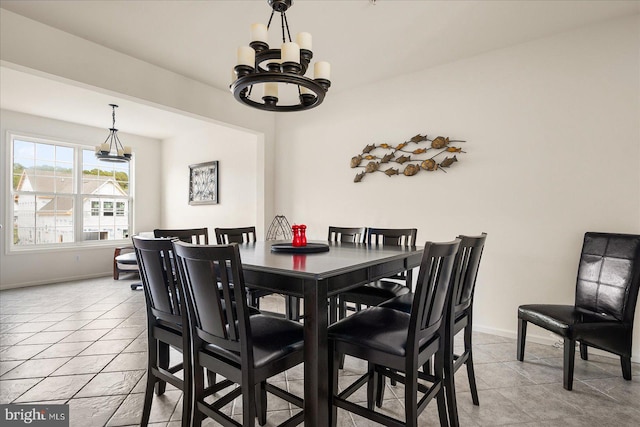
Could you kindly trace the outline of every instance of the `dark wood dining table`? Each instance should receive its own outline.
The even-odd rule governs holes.
[[[272,244],[283,242],[273,241],[240,244],[241,259],[246,283],[253,288],[259,288],[290,296],[303,298],[304,344],[304,418],[305,426],[329,426],[328,347],[327,328],[329,324],[329,307],[328,298],[348,289],[402,272],[419,266],[423,251],[423,247],[396,247],[360,244],[329,243],[329,252],[306,254],[276,253],[271,251]]]

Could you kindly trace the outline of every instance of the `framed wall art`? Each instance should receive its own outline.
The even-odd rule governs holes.
[[[218,204],[219,200],[218,193],[218,161],[208,162],[190,165],[189,192],[189,205]]]

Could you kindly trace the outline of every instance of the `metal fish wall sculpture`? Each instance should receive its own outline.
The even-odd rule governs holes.
[[[438,170],[446,172],[445,168],[449,168],[454,163],[458,161],[457,154],[465,152],[460,148],[449,144],[467,142],[460,140],[451,140],[447,137],[439,136],[431,139],[424,135],[418,134],[407,141],[394,146],[386,143],[366,145],[361,154],[352,157],[350,164],[352,168],[361,168],[365,170],[355,175],[354,182],[361,182],[367,173],[381,172],[389,176],[397,175],[414,176],[423,170],[430,172]],[[445,158],[438,162],[435,158],[445,153]],[[447,153],[454,154],[450,158]],[[432,152],[436,153],[429,157]]]

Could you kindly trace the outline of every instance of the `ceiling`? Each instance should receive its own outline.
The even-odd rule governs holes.
[[[314,60],[326,60],[332,64],[332,85],[328,95],[395,76],[420,70],[602,21],[640,13],[640,1],[465,1],[339,0],[296,0],[287,15],[292,35],[303,30],[313,35]],[[227,91],[237,46],[248,44],[250,23],[267,21],[271,10],[265,0],[168,1],[136,0],[122,1],[0,0],[2,8],[220,89]],[[2,107],[13,109],[5,97],[6,79],[16,77],[2,74]],[[279,21],[272,26],[270,44],[279,44]],[[65,110],[59,105],[52,109]]]

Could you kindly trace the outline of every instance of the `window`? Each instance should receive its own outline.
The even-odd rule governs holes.
[[[126,206],[125,202],[116,202],[116,215],[119,216],[124,216],[125,214],[125,206]]]
[[[12,150],[11,179],[12,184],[11,191],[10,216],[13,220],[13,236],[10,247],[24,249],[89,241],[126,239],[129,233],[132,198],[130,191],[130,164],[102,162],[95,158],[94,150],[77,145],[35,138],[11,135]]]
[[[104,201],[103,204],[103,215],[106,216],[114,216],[114,212],[113,201]]]

